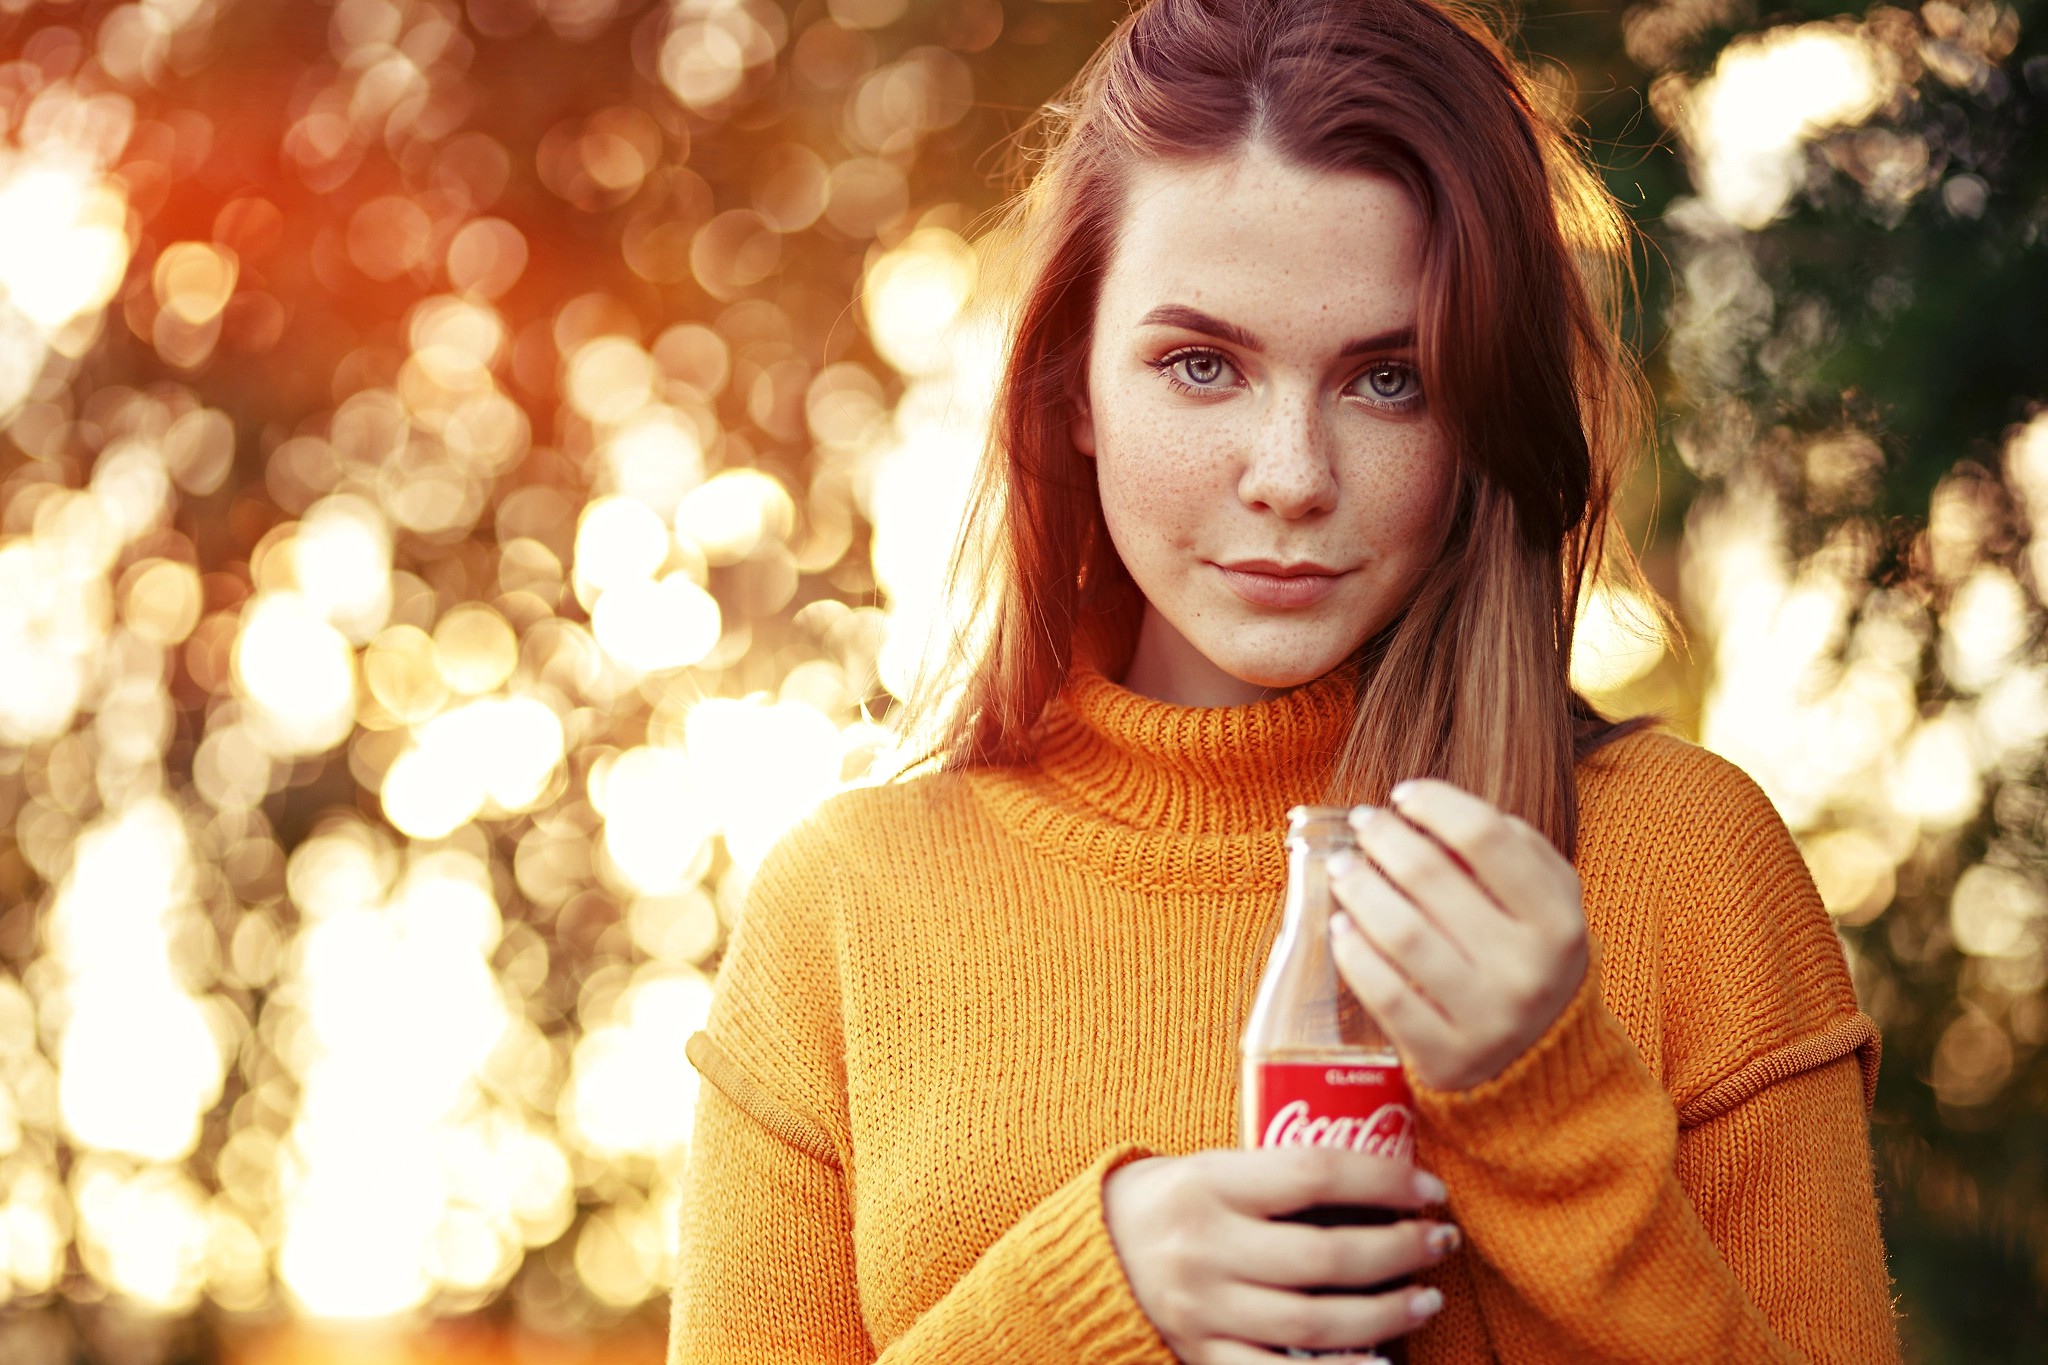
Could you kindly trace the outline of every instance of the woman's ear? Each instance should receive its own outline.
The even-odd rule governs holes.
[[[1075,396],[1069,399],[1070,413],[1070,437],[1075,448],[1085,456],[1092,457],[1096,455],[1096,440],[1091,411],[1085,397]]]

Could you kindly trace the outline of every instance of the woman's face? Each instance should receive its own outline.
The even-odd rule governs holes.
[[[1084,401],[1072,426],[1076,447],[1095,458],[1101,503],[1115,548],[1147,601],[1127,688],[1181,705],[1238,705],[1321,677],[1394,617],[1435,555],[1449,507],[1453,463],[1421,392],[1413,342],[1425,224],[1400,184],[1376,175],[1307,171],[1256,147],[1219,162],[1151,165],[1136,172],[1098,299]]]

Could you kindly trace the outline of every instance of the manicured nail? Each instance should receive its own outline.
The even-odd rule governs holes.
[[[1441,1309],[1443,1302],[1443,1297],[1440,1291],[1432,1287],[1422,1289],[1411,1295],[1409,1302],[1409,1312],[1412,1318],[1421,1320],[1429,1317]]]
[[[1358,933],[1356,926],[1348,914],[1342,911],[1332,911],[1330,918],[1330,924],[1332,933],[1341,938],[1351,936]]]
[[[1349,852],[1340,851],[1331,855],[1326,864],[1329,874],[1334,878],[1348,877],[1357,867],[1358,861],[1355,855]]]
[[[1417,793],[1417,782],[1411,779],[1398,783],[1390,790],[1389,799],[1397,804]]]
[[[1447,1189],[1441,1180],[1429,1173],[1417,1170],[1413,1176],[1413,1189],[1418,1198],[1430,1203],[1441,1203],[1447,1197]]]
[[[1354,828],[1363,828],[1384,813],[1381,807],[1366,804],[1353,807],[1348,818]]]
[[[1456,1250],[1461,1243],[1461,1234],[1456,1226],[1448,1224],[1438,1224],[1427,1233],[1425,1240],[1427,1247],[1432,1254],[1440,1257],[1447,1255]]]

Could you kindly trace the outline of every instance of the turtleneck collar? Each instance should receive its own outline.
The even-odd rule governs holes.
[[[1289,807],[1319,799],[1352,712],[1350,688],[1340,677],[1325,677],[1260,702],[1220,707],[1185,707],[1143,696],[1105,677],[1091,659],[1078,659],[1059,698],[1048,709],[1039,762],[1044,773],[1086,807],[1143,830],[1183,834],[1257,833],[1283,830]]]
[[[1342,674],[1328,675],[1269,699],[1230,707],[1186,707],[1139,695],[1106,677],[1090,649],[1079,652],[1059,695],[1046,707],[1037,759],[1029,768],[977,772],[974,785],[993,815],[1014,832],[1065,860],[1086,862],[1114,880],[1168,889],[1285,883],[1283,836],[1289,807],[1319,801],[1353,712],[1352,685]]]

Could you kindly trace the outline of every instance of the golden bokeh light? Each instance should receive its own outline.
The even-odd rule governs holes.
[[[577,1143],[599,1157],[645,1156],[659,1158],[676,1154],[686,1145],[694,1112],[696,1073],[675,1049],[674,1040],[701,1029],[709,1009],[709,982],[685,968],[654,968],[627,988],[613,1008],[613,1019],[591,1027],[574,1050],[572,1087],[562,1107]]]
[[[787,39],[787,22],[780,8],[763,0],[684,0],[674,6],[675,20],[662,45],[659,58],[660,77],[677,99],[696,111],[712,111],[737,92],[748,73],[772,61]]]
[[[638,500],[665,517],[672,517],[678,503],[703,480],[705,460],[696,426],[675,410],[654,408],[632,417],[605,445],[605,460],[611,486],[619,493]]]
[[[617,336],[603,336],[584,344],[569,360],[565,382],[567,396],[578,411],[594,422],[620,424],[636,415],[652,401],[657,374],[654,360],[633,341]]]
[[[203,604],[200,576],[192,565],[161,559],[150,559],[133,566],[124,573],[120,596],[123,622],[141,637],[159,645],[174,645],[186,639],[197,625]]]
[[[1864,37],[1853,25],[1832,22],[1783,27],[1739,39],[1723,50],[1712,74],[1687,96],[1689,138],[1698,161],[1697,179],[1702,196],[1728,221],[1749,229],[1759,229],[1778,214],[1801,184],[1800,144],[1824,130],[1862,122],[1889,98],[1895,81],[1888,49]]]
[[[637,672],[656,672],[696,664],[710,654],[721,634],[723,622],[719,604],[686,573],[668,574],[658,581],[634,580],[604,593],[592,610],[592,627],[599,644],[616,661]]]
[[[914,232],[902,245],[879,259],[869,273],[862,300],[878,352],[894,367],[905,374],[925,375],[949,366],[948,335],[971,295],[976,280],[975,254],[957,235],[940,227]]]
[[[98,1277],[132,1300],[159,1313],[180,1313],[196,1307],[207,1279],[210,1225],[204,1192],[188,1178],[165,1167],[146,1168],[129,1176],[105,1161],[87,1161],[72,1175],[81,1257]]]
[[[594,500],[581,512],[576,532],[573,567],[578,597],[587,606],[595,602],[597,594],[623,586],[651,581],[670,556],[670,532],[657,514],[643,503],[630,498],[608,497]]]
[[[630,888],[644,894],[675,894],[691,884],[707,869],[700,863],[708,841],[717,830],[725,804],[706,771],[679,748],[637,745],[592,772],[591,802],[604,817],[604,849]]]
[[[106,304],[119,288],[128,263],[127,204],[115,185],[99,180],[88,164],[56,159],[33,161],[15,156],[0,163],[0,286],[8,307],[48,335]]]
[[[2025,952],[2038,953],[2042,946],[2037,937],[2048,924],[2048,893],[2037,877],[2019,869],[1979,863],[1965,871],[1957,881],[1951,896],[1950,923],[1958,947],[1965,953],[1980,956],[2015,956]]]
[[[434,639],[417,626],[398,624],[377,635],[362,657],[363,680],[370,694],[393,720],[403,725],[427,720],[439,712],[449,694],[439,670]]]
[[[311,753],[330,749],[345,738],[355,718],[355,658],[347,639],[329,623],[314,601],[297,593],[281,592],[255,598],[245,613],[234,646],[232,664],[239,694],[250,702],[265,742],[278,754]]]
[[[449,241],[446,262],[449,281],[466,296],[484,300],[495,299],[510,289],[523,275],[531,255],[526,240],[515,225],[501,218],[484,218],[465,224]]]
[[[316,502],[307,512],[290,541],[290,583],[308,604],[353,643],[363,643],[383,627],[391,609],[390,569],[392,557],[391,530],[376,505],[353,494],[336,494]]]
[[[1805,841],[1801,848],[1829,914],[1842,924],[1855,925],[1866,923],[1888,908],[1896,891],[1896,867],[1906,849],[1894,850],[1869,831],[1852,828],[1826,831]]]
[[[1642,677],[1658,664],[1666,654],[1663,632],[1653,606],[1634,591],[1618,583],[1600,582],[1588,592],[1583,602],[1573,639],[1571,678],[1572,686],[1590,694],[1613,693]]]
[[[415,839],[442,839],[486,809],[504,814],[530,809],[548,795],[550,782],[565,752],[561,720],[547,706],[530,697],[487,697],[444,711],[416,728],[413,744],[398,756],[384,776],[381,794],[385,813],[394,826]]]
[[[725,565],[739,562],[753,553],[767,538],[786,542],[793,528],[794,502],[780,483],[762,471],[741,469],[721,472],[683,497],[675,512],[676,537],[695,546],[711,565]]]
[[[65,1021],[58,1049],[59,1102],[66,1131],[84,1147],[160,1162],[175,1162],[189,1153],[198,1139],[201,1118],[220,1095],[224,1060],[203,1004],[187,990],[173,952],[180,920],[189,915],[190,848],[182,821],[170,805],[145,800],[79,834],[71,865],[54,898],[47,930],[51,960],[62,969]]]
[[[517,662],[518,643],[512,628],[499,613],[487,606],[473,604],[453,609],[436,624],[433,633],[435,667],[443,682],[457,694],[475,695],[495,690],[510,676]]]
[[[1905,742],[1891,775],[1890,803],[1899,813],[1917,819],[1924,828],[1942,830],[1959,826],[1974,815],[1982,802],[1983,788],[1972,733],[1964,715],[1952,709],[1920,723]]]
[[[201,326],[217,319],[233,296],[239,273],[239,262],[234,252],[215,243],[181,242],[166,247],[158,256],[153,273],[155,294],[161,307],[189,326]]]

